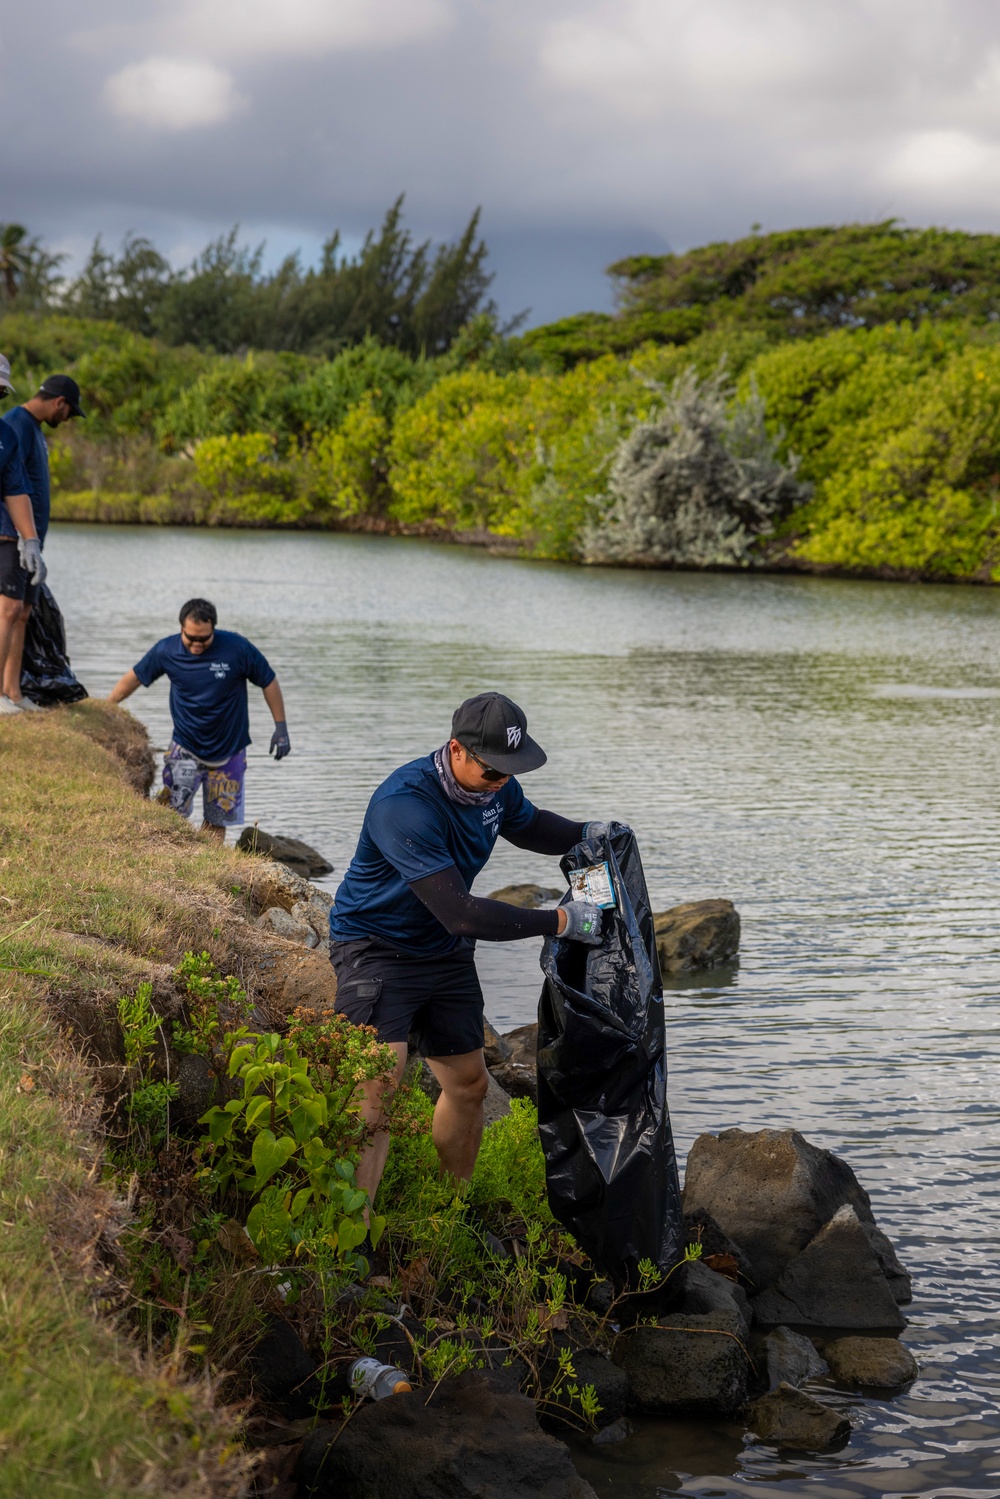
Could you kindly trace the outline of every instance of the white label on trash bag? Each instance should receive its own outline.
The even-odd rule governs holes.
[[[612,908],[616,905],[608,862],[602,863],[571,871],[569,877],[572,897],[574,901],[586,901],[605,909]]]

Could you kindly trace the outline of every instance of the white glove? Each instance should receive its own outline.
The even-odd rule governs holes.
[[[560,908],[566,913],[566,924],[560,936],[569,940],[595,946],[600,945],[602,938],[602,910],[595,904],[584,901],[571,901]]]
[[[41,543],[37,537],[26,539],[20,537],[17,544],[20,564],[28,573],[31,584],[38,586],[44,584],[47,574],[47,568],[42,556]]]

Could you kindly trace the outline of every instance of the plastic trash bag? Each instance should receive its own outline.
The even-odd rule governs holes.
[[[66,649],[65,629],[62,614],[48,586],[43,584],[28,620],[25,639],[21,678],[21,692],[37,703],[44,705],[75,702],[89,695],[72,671]]]
[[[554,937],[545,940],[541,961],[545,981],[539,1004],[538,1059],[538,1110],[551,1210],[594,1262],[618,1287],[637,1287],[639,1261],[649,1259],[665,1274],[684,1252],[680,1191],[666,1096],[666,1063],[663,997],[651,910],[637,844],[630,828],[612,822],[607,836],[581,841],[560,862],[567,879],[588,866],[606,865],[615,906],[604,911],[602,945],[596,948]]]

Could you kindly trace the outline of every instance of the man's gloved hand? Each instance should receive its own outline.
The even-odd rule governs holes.
[[[28,539],[19,538],[17,545],[20,565],[28,572],[31,584],[39,586],[44,583],[47,575],[47,568],[42,556],[41,543],[36,536]]]
[[[583,901],[572,901],[559,908],[566,914],[566,925],[559,935],[566,939],[596,946],[600,944],[602,939],[602,909],[595,904]]]
[[[290,741],[286,722],[277,720],[270,744],[269,753],[275,756],[276,761],[279,761],[290,753]]]
[[[601,821],[590,821],[585,824],[584,829],[584,839],[590,839],[608,835],[609,830],[608,823]]]

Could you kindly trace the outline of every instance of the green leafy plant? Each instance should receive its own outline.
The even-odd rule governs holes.
[[[127,1149],[130,1153],[142,1155],[162,1144],[169,1132],[169,1108],[178,1091],[177,1083],[153,1079],[150,1075],[155,1060],[154,1053],[157,1038],[161,1033],[162,1021],[152,1007],[152,987],[147,981],[138,986],[135,995],[121,995],[117,1006],[125,1055],[127,1098]]]

